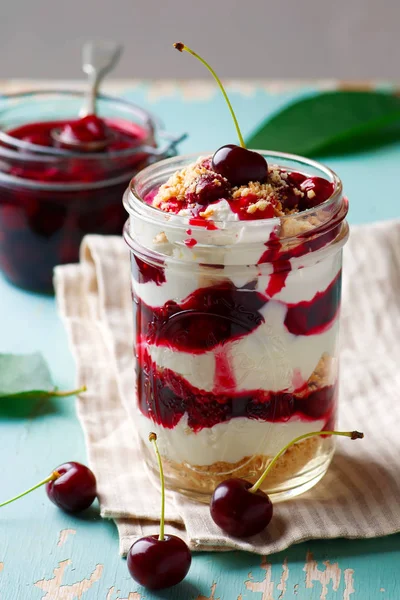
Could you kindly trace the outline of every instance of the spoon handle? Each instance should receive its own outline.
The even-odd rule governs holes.
[[[117,63],[119,59],[123,49],[122,45],[111,41],[101,41],[97,42],[88,42],[84,44],[82,55],[82,69],[88,76],[89,85],[87,91],[84,104],[81,109],[79,115],[81,117],[96,113],[96,103],[99,86],[103,77],[113,69]]]

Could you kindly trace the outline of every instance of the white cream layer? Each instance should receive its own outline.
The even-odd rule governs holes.
[[[163,428],[139,413],[138,418],[138,424],[142,439],[147,440],[150,429],[157,434],[160,452],[162,456],[174,462],[202,466],[211,465],[218,462],[236,463],[244,458],[260,454],[272,457],[283,447],[297,436],[314,431],[322,430],[325,424],[324,420],[318,420],[310,422],[303,421],[296,417],[285,423],[260,421],[249,419],[244,417],[234,418],[227,422],[220,423],[210,428],[205,428],[195,433],[188,427],[185,415],[173,429]]]
[[[158,286],[155,282],[139,283],[132,277],[132,287],[136,295],[151,307],[160,307],[170,300],[180,303],[199,288],[215,285],[227,279],[225,270],[207,268],[199,272],[181,271],[167,262],[165,269],[165,282]],[[326,257],[320,262],[301,268],[294,268],[289,272],[282,290],[272,298],[283,302],[293,304],[304,301],[309,301],[319,292],[323,292],[335,278],[340,269],[341,261],[341,253],[339,252],[333,255]],[[260,293],[265,294],[271,274],[260,274],[260,269],[256,267],[246,267],[238,270],[237,274],[231,272],[230,279],[237,287],[241,287],[257,278],[257,289]]]

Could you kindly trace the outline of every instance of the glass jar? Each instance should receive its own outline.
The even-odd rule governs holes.
[[[281,218],[220,222],[205,227],[206,221],[159,211],[142,200],[176,171],[196,160],[195,156],[176,157],[146,168],[133,179],[124,196],[124,205],[130,216],[123,232],[131,253],[136,383],[129,409],[140,436],[145,459],[150,470],[158,470],[147,437],[151,430],[157,433],[168,487],[207,501],[219,482],[233,476],[255,481],[278,451],[294,438],[304,433],[333,429],[336,423],[338,392],[338,338],[341,283],[342,249],[348,237],[347,202],[343,197],[341,182],[331,170],[311,160],[275,152],[261,152],[270,164],[278,164],[281,168],[327,179],[335,186],[332,196],[317,207]],[[262,487],[275,499],[283,499],[301,493],[314,485],[326,472],[334,451],[334,440],[331,435],[307,439],[291,447],[280,459]]]
[[[145,166],[162,158],[176,154],[175,147],[178,141],[165,133],[157,119],[144,110],[125,100],[101,95],[97,103],[98,114],[113,130],[113,142],[107,151],[84,153],[60,147],[53,147],[50,129],[75,120],[84,101],[84,93],[72,91],[33,91],[5,96],[0,98],[0,267],[9,281],[28,290],[51,293],[53,267],[57,264],[76,262],[79,256],[79,247],[83,236],[88,233],[107,234],[120,234],[125,220],[120,199],[132,175]]]

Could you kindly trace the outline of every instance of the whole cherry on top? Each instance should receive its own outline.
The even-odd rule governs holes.
[[[267,527],[273,516],[273,505],[268,495],[259,488],[280,457],[284,454],[289,447],[307,438],[315,436],[328,435],[345,436],[353,440],[363,438],[364,434],[357,431],[346,432],[336,431],[320,431],[304,434],[294,439],[277,453],[254,485],[244,479],[234,478],[228,479],[219,484],[213,493],[210,504],[210,511],[212,519],[222,530],[234,537],[249,537],[260,533]]]
[[[194,51],[181,42],[175,42],[174,47],[181,52],[186,51],[197,59],[207,68],[214,78],[218,85],[223,95],[231,113],[239,139],[240,146],[231,144],[225,145],[218,149],[214,154],[212,158],[212,166],[214,171],[226,178],[232,186],[238,186],[247,184],[251,181],[263,183],[267,181],[268,175],[268,165],[264,157],[256,152],[247,149],[235,114],[229,99],[223,86],[218,76],[208,63]]]
[[[58,467],[46,478],[34,486],[22,493],[0,504],[0,507],[7,505],[44,485],[48,496],[51,501],[62,510],[73,513],[77,513],[89,508],[97,496],[96,481],[95,475],[89,468],[82,464],[77,462],[67,462]]]
[[[165,487],[164,476],[161,458],[157,444],[157,437],[155,433],[150,433],[149,441],[153,444],[159,467],[161,490],[161,503],[160,534],[146,536],[135,541],[128,552],[127,561],[128,569],[133,579],[140,584],[149,589],[161,589],[173,586],[181,582],[188,573],[191,563],[191,553],[185,542],[179,537],[164,533],[165,511]]]

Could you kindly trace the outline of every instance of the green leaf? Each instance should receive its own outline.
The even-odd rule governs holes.
[[[296,101],[268,119],[245,140],[249,148],[280,151],[309,156],[353,151],[394,141],[400,139],[400,98],[389,93],[376,91],[331,91]]]
[[[39,397],[66,396],[75,394],[85,390],[86,388],[64,392],[58,392],[52,381],[50,372],[46,362],[40,353],[33,353],[31,354],[0,354],[0,398],[28,398]]]

